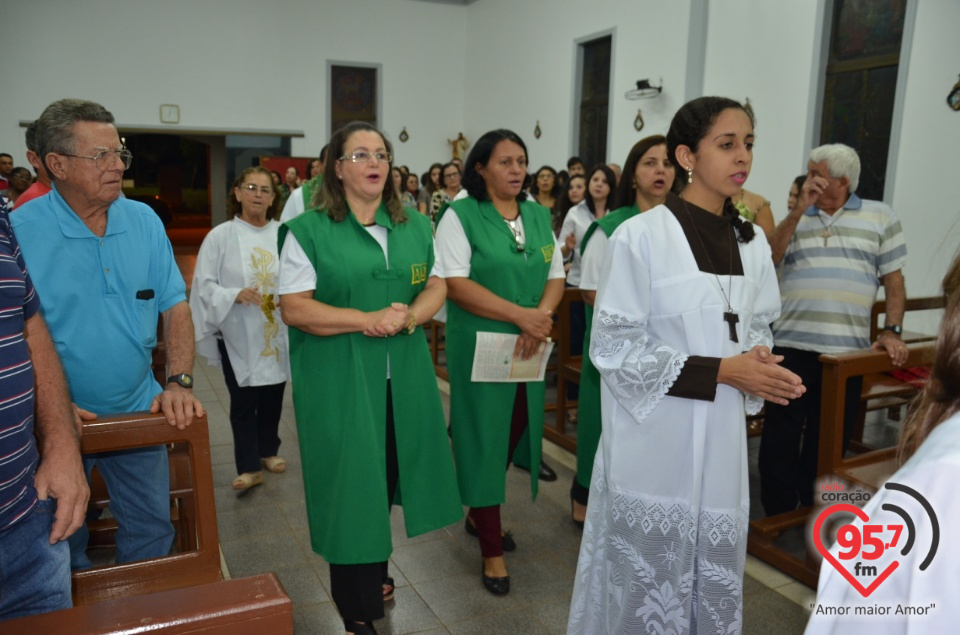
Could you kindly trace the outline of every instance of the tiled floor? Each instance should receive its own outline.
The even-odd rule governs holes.
[[[480,554],[476,540],[465,533],[461,523],[409,540],[404,534],[401,508],[394,508],[392,516],[394,547],[390,568],[397,585],[395,600],[387,605],[386,617],[374,624],[381,634],[431,633],[467,634],[564,633],[581,534],[569,519],[569,490],[574,464],[573,456],[547,442],[545,449],[560,478],[555,483],[541,483],[538,501],[530,502],[528,475],[512,467],[508,472],[507,502],[503,509],[505,526],[513,531],[519,548],[506,556],[511,576],[511,593],[498,598],[485,591],[479,579]],[[326,589],[329,582],[327,564],[310,549],[303,494],[298,443],[289,387],[279,434],[283,442],[280,452],[288,461],[288,471],[280,475],[265,473],[265,484],[238,496],[229,485],[235,476],[231,434],[227,412],[229,400],[219,369],[209,367],[201,357],[196,364],[196,393],[208,409],[221,548],[230,574],[236,577],[271,571],[278,575],[293,601],[296,633],[342,634],[342,624]],[[748,558],[744,592],[744,633],[801,633],[810,614],[804,607],[813,601],[813,591],[753,558]]]

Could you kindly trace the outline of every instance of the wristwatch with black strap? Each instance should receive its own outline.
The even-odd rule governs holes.
[[[167,385],[175,383],[184,388],[192,389],[194,383],[192,375],[185,373],[178,373],[167,378]]]
[[[899,337],[902,335],[902,325],[886,325],[883,327],[883,331],[887,331],[891,332]]]

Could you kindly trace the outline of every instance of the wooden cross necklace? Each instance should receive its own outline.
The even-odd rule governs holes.
[[[828,239],[834,235],[830,231],[830,227],[836,222],[845,210],[846,209],[841,209],[840,212],[833,217],[830,224],[828,225],[824,222],[818,210],[817,217],[824,229],[818,236],[824,239],[824,247],[828,246]]]
[[[702,248],[704,254],[717,281],[718,286],[726,304],[726,310],[723,314],[723,320],[728,324],[730,340],[735,343],[739,342],[736,329],[736,325],[739,321],[738,315],[733,311],[729,296],[725,292],[716,269],[714,266],[697,227],[689,210],[686,202],[681,195],[680,197],[684,204],[684,208]],[[729,252],[729,278],[728,282],[730,290],[730,294],[732,297],[732,270],[733,250],[736,248],[731,235],[731,244]]]

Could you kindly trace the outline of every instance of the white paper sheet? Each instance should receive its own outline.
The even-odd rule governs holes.
[[[478,332],[471,380],[475,382],[519,382],[540,381],[544,379],[547,362],[554,345],[551,341],[541,344],[540,349],[528,361],[512,355],[519,335],[485,332]]]

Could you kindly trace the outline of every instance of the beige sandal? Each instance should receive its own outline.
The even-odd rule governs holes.
[[[263,475],[261,471],[250,473],[243,473],[235,478],[232,483],[232,487],[234,490],[241,491],[246,490],[263,483]]]
[[[276,456],[266,457],[261,459],[261,464],[269,471],[273,473],[283,473],[286,469],[286,462],[282,457]]]

